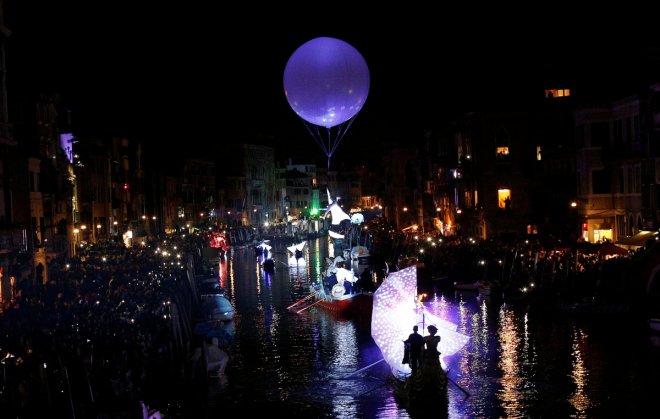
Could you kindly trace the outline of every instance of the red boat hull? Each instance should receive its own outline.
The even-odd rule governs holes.
[[[350,298],[335,300],[319,300],[315,306],[339,314],[347,316],[350,315],[354,315],[371,314],[373,299],[373,295],[368,293],[354,294]]]

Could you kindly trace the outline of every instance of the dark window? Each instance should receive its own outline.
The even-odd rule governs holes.
[[[610,174],[608,170],[592,170],[592,194],[602,194],[611,193],[611,178]]]
[[[405,167],[405,185],[410,188],[415,188],[417,180],[417,175],[416,168],[413,162],[408,162]]]
[[[577,148],[583,148],[585,145],[584,139],[585,137],[585,127],[582,123],[576,127],[576,144]]]
[[[623,142],[623,125],[622,120],[618,120],[614,121],[614,141],[615,143],[619,143]]]
[[[609,145],[609,126],[608,122],[596,122],[591,124],[591,147],[601,147]]]

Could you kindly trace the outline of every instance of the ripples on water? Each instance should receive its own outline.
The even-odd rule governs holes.
[[[272,277],[263,274],[251,249],[236,251],[231,262],[222,264],[221,281],[237,311],[234,321],[235,335],[227,372],[229,385],[211,386],[206,409],[207,418],[230,414],[265,413],[294,415],[303,417],[354,418],[405,418],[409,415],[395,403],[388,380],[389,370],[370,335],[370,318],[347,320],[313,307],[299,314],[286,308],[309,295],[309,283],[319,280],[328,251],[328,242],[321,239],[309,242],[303,259],[289,258],[283,245],[272,247],[277,270]],[[593,417],[632,416],[652,408],[650,396],[660,394],[660,350],[650,344],[645,332],[631,326],[631,321],[617,319],[576,321],[567,318],[536,315],[526,310],[479,300],[471,295],[437,295],[426,304],[427,310],[457,324],[458,331],[471,337],[468,345],[456,355],[443,360],[453,381],[471,394],[468,398],[451,382],[449,389],[449,416],[459,418]]]

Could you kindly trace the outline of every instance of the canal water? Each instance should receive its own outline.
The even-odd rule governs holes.
[[[390,371],[371,335],[371,318],[367,315],[347,320],[315,306],[299,313],[288,307],[309,295],[309,283],[319,281],[325,258],[332,252],[328,239],[321,238],[308,242],[302,259],[289,258],[285,244],[275,244],[271,250],[277,266],[273,276],[264,274],[252,249],[237,250],[220,266],[221,285],[236,308],[235,319],[226,326],[232,336],[226,381],[213,380],[207,385],[190,388],[191,399],[187,400],[186,416],[217,418],[254,414],[271,414],[310,418],[406,418],[411,416],[394,400]],[[653,397],[660,395],[660,345],[639,322],[628,318],[609,315],[571,317],[481,300],[475,294],[447,292],[431,295],[425,309],[458,325],[457,331],[470,337],[468,344],[456,354],[444,359],[449,371],[449,417],[463,418],[594,417],[640,417],[657,414]]]

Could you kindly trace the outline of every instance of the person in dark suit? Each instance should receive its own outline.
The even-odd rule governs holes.
[[[422,353],[424,345],[424,339],[418,332],[418,326],[414,324],[413,329],[413,333],[411,333],[406,341],[404,341],[409,347],[409,363],[413,376],[417,371],[420,364]]]

